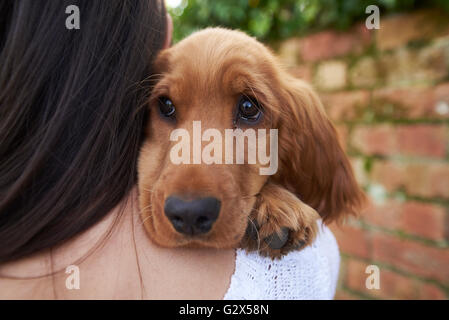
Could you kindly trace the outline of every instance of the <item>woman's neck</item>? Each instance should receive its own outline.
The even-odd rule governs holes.
[[[57,248],[17,261],[0,266],[0,298],[49,299],[163,299],[221,299],[226,292],[235,266],[235,250],[163,248],[156,246],[150,241],[142,224],[139,214],[137,196],[137,190],[133,189],[128,197],[118,207],[113,210],[100,222],[85,232]],[[73,288],[75,276],[79,276],[79,289]],[[17,278],[32,278],[27,280],[17,280]]]

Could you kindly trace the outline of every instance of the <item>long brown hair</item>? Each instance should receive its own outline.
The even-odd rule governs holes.
[[[146,117],[145,108],[141,108],[149,91],[147,79],[151,74],[151,61],[163,45],[166,31],[166,15],[163,1],[137,0],[76,0],[64,1],[2,0],[0,6],[0,263],[13,260],[59,245],[95,224],[122,200],[136,183],[136,164]],[[67,30],[65,8],[70,5],[78,5],[81,16],[80,30]]]

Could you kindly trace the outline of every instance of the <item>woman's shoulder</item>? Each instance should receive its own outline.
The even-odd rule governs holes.
[[[317,237],[311,245],[301,250],[291,252],[279,260],[274,260],[261,256],[256,252],[247,253],[239,248],[236,253],[236,260],[235,271],[231,279],[230,287],[223,299],[330,299],[334,297],[338,276],[340,260],[339,252],[336,240],[329,228],[319,222],[319,232]]]

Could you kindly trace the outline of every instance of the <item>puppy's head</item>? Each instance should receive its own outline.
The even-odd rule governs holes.
[[[152,240],[163,246],[204,246],[222,248],[237,246],[244,235],[248,222],[248,217],[255,204],[257,195],[269,178],[285,187],[315,209],[328,221],[354,211],[362,196],[354,180],[350,166],[337,140],[335,130],[327,118],[316,95],[304,82],[294,79],[284,71],[270,51],[254,39],[240,32],[216,28],[197,32],[174,46],[161,52],[155,62],[157,80],[149,102],[149,121],[146,131],[146,137],[139,159],[139,198],[144,224]],[[272,166],[268,174],[260,174],[268,166]],[[262,154],[270,156],[268,165]]]

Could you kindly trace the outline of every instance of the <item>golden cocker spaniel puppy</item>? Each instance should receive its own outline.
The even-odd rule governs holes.
[[[174,46],[161,52],[155,61],[156,75],[149,103],[149,120],[139,160],[139,196],[142,220],[149,236],[157,244],[168,247],[186,247],[245,248],[275,258],[312,243],[317,232],[317,221],[320,217],[326,223],[356,212],[364,197],[354,178],[350,164],[337,139],[336,131],[329,120],[317,95],[308,84],[288,74],[268,48],[242,32],[216,28],[210,28],[193,34]],[[226,137],[230,131],[234,142],[243,137],[242,154],[238,154],[238,142],[233,145],[215,140]],[[262,151],[269,155],[272,172],[261,174],[268,167],[262,156],[249,161],[250,156]]]

